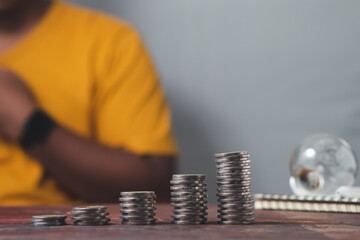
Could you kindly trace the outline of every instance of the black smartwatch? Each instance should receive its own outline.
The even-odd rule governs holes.
[[[28,150],[36,145],[45,143],[51,133],[55,129],[56,123],[46,113],[40,110],[35,110],[29,118],[25,124],[21,135],[19,141],[20,145],[24,150]]]

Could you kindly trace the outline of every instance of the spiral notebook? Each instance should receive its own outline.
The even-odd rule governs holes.
[[[360,198],[355,198],[336,196],[315,196],[317,197],[309,196],[281,195],[260,194],[254,194],[255,202],[255,209],[276,210],[303,211],[329,212],[346,213],[360,213]]]

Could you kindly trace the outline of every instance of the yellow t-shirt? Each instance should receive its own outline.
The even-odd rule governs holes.
[[[174,155],[177,151],[171,131],[171,121],[168,107],[149,56],[138,35],[127,23],[110,17],[104,14],[67,3],[55,1],[39,24],[18,44],[0,57],[0,64],[16,73],[24,80],[35,96],[40,106],[59,123],[74,132],[84,137],[109,146],[120,147],[138,154],[161,154]],[[65,203],[75,201],[62,192],[54,179],[48,176],[39,162],[26,155],[18,146],[6,143],[0,139],[0,205],[52,204]]]

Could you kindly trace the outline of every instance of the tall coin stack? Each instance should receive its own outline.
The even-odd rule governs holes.
[[[171,183],[171,204],[173,207],[173,212],[172,216],[174,224],[204,224],[207,220],[206,216],[207,214],[207,191],[205,181],[206,175],[202,174],[174,174]]]
[[[101,225],[105,225],[109,223],[110,219],[106,216],[110,214],[107,211],[107,207],[105,206],[85,206],[83,207],[75,207],[73,208],[71,213],[75,215],[71,219],[74,220],[74,225],[88,226]]]
[[[123,208],[119,211],[123,214],[120,216],[123,224],[142,225],[147,225],[156,223],[155,212],[156,208],[155,206],[156,200],[155,202],[156,196],[153,191],[135,191],[133,192],[121,192],[119,200],[120,200],[120,206]]]
[[[217,187],[218,209],[218,218],[220,218],[220,223],[227,224],[250,224],[254,222],[254,199],[251,193],[251,181],[250,156],[248,152],[243,151],[239,152],[220,153],[215,154],[215,159],[217,171]]]

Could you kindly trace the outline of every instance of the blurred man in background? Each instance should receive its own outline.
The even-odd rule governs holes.
[[[39,0],[0,0],[0,204],[5,205],[65,203],[80,200],[101,202],[116,201],[120,191],[133,190],[154,190],[161,199],[166,199],[169,191],[169,181],[174,170],[176,147],[172,136],[169,110],[150,59],[136,32],[128,24],[100,13],[63,2]]]

